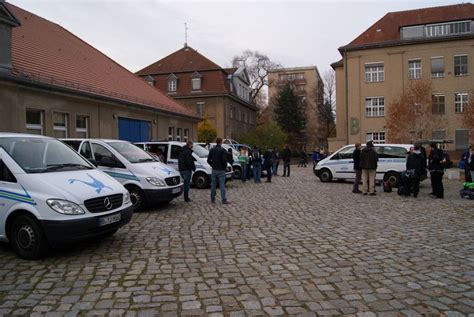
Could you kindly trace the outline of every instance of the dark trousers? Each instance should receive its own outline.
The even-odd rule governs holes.
[[[468,165],[470,163],[464,163],[466,164],[465,167],[464,172],[465,170],[465,181],[468,182],[472,182],[474,181],[471,176],[471,170]]]
[[[183,179],[184,184],[183,188],[184,194],[184,199],[187,200],[189,199],[189,195],[190,183],[191,179],[192,171],[188,170],[183,170],[185,171],[180,171],[181,176]]]
[[[362,171],[361,169],[357,169],[359,170],[355,170],[355,178],[353,186],[353,191],[357,192],[358,190],[359,192],[359,185],[361,181]]]
[[[284,161],[284,169],[283,176],[285,176],[289,177],[290,175],[290,162],[288,162]]]
[[[439,198],[443,198],[444,196],[444,189],[442,180],[444,173],[445,172],[439,171],[432,171],[430,172],[431,178],[431,184],[433,195]]]
[[[241,163],[241,179],[244,183],[246,181],[247,177],[247,164],[245,163]]]
[[[272,164],[267,164],[265,165],[267,176],[267,182],[271,182],[272,176]]]

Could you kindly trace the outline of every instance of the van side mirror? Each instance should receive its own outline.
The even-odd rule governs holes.
[[[90,160],[89,158],[89,162],[95,166],[96,167],[100,166],[99,165],[99,162],[96,160],[91,158]]]
[[[107,156],[103,156],[100,161],[100,165],[106,167],[118,167],[118,163],[114,160],[111,158]]]

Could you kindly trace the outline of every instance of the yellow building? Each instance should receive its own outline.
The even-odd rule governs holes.
[[[469,93],[474,90],[473,62],[474,50],[474,4],[467,3],[456,5],[388,13],[349,44],[339,48],[343,59],[331,65],[336,72],[337,103],[336,107],[337,137],[329,140],[329,150],[333,151],[346,144],[365,141],[371,139],[378,143],[387,143],[386,118],[387,108],[414,80],[425,79],[430,80],[433,88],[433,107],[443,119],[443,125],[433,128],[431,135],[420,136],[426,139],[443,139],[452,140],[453,144],[447,144],[446,150],[458,150],[467,149],[469,142],[469,131],[462,126],[461,119],[469,98]]]
[[[294,94],[302,99],[306,105],[306,112],[305,145],[307,151],[311,151],[317,148],[325,148],[327,142],[323,128],[318,119],[317,112],[317,105],[324,102],[324,85],[318,70],[314,65],[307,67],[282,68],[273,70],[268,72],[269,92],[269,104],[270,110],[273,115],[273,102],[282,87],[289,83],[293,88]]]

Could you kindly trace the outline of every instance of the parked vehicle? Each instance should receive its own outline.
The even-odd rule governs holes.
[[[388,181],[392,187],[397,187],[400,183],[400,172],[406,170],[406,160],[408,152],[413,145],[409,144],[374,144],[374,147],[379,156],[378,166],[376,173],[376,181]],[[323,182],[329,182],[334,179],[341,180],[350,180],[355,178],[355,172],[353,169],[353,160],[352,155],[355,149],[355,145],[351,144],[343,147],[317,163],[314,169],[314,173]]]
[[[232,151],[233,159],[234,161],[232,165],[233,173],[233,178],[236,179],[240,179],[241,177],[241,166],[239,162],[239,152],[232,147],[231,145],[227,144],[222,144],[222,146],[227,152],[230,148]],[[197,142],[199,143],[193,143],[204,147],[205,143]],[[210,143],[210,148],[213,148],[216,144],[217,143]]]
[[[95,237],[101,237],[113,234],[122,226],[130,221],[133,210],[129,194],[123,186],[113,178],[96,169],[92,164],[57,139],[35,135],[7,133],[0,133],[0,240],[9,242],[17,254],[24,259],[38,259],[45,255],[50,247],[57,248],[77,241]]]
[[[176,170],[160,162],[138,147],[126,141],[117,140],[95,139],[63,139],[62,141],[70,146],[100,169],[114,178],[125,186],[130,193],[132,202],[135,210],[138,211],[148,206],[168,203],[183,192],[183,184],[180,175]]]
[[[152,141],[148,142],[139,142],[134,144],[150,153],[162,153],[165,160],[164,163],[178,170],[178,157],[182,147],[185,145],[185,142],[171,141]],[[197,144],[193,144],[193,156],[195,160],[196,171],[192,174],[191,182],[195,187],[201,189],[209,187],[210,183],[212,168],[207,162],[209,151]],[[233,172],[230,164],[228,164],[226,174],[226,180],[232,179]]]

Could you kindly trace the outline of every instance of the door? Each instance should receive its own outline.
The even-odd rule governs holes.
[[[22,186],[19,185],[16,179],[2,158],[2,153],[0,153],[0,223],[4,223],[5,219],[6,213],[11,207],[19,202],[34,204],[33,200]],[[4,226],[0,226],[0,236],[5,237]]]
[[[119,118],[119,139],[128,141],[133,142],[146,142],[150,141],[151,135],[151,123],[148,121],[138,120],[126,118]]]
[[[331,158],[330,163],[334,172],[333,178],[346,179],[355,178],[355,173],[353,167],[353,153],[355,149],[355,146],[350,146],[343,149]]]
[[[179,170],[178,164],[178,160],[179,154],[181,150],[181,146],[177,145],[171,145],[170,151],[170,155],[167,164],[174,168],[174,169]]]

